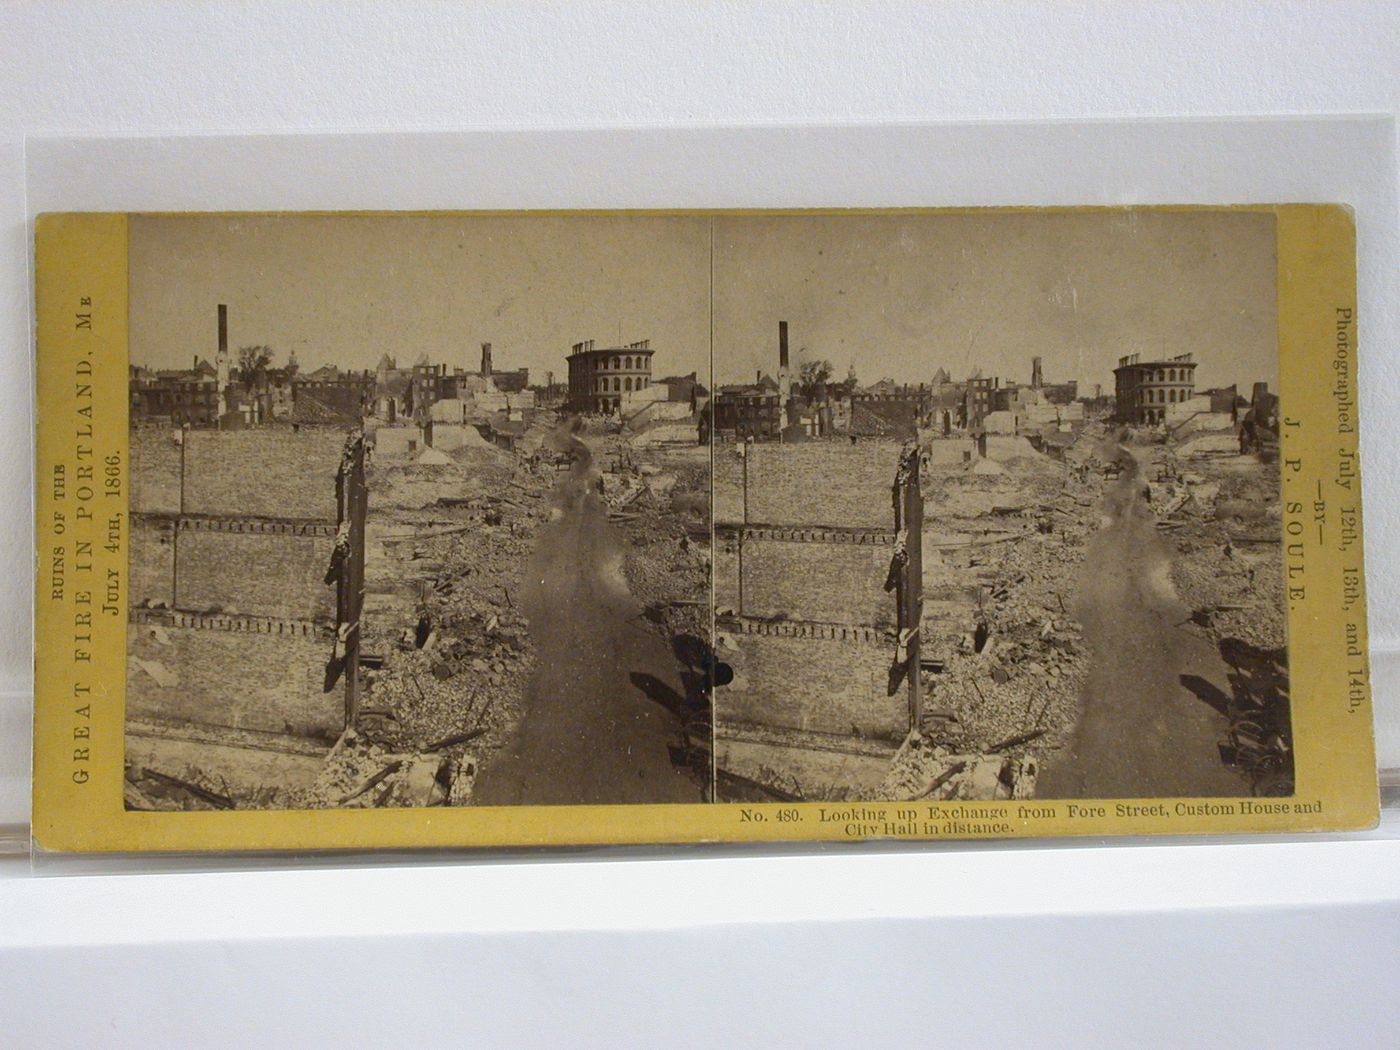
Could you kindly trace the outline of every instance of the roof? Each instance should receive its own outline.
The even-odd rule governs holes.
[[[310,390],[304,390],[299,395],[293,405],[291,418],[293,423],[316,425],[357,425],[362,421],[359,413],[327,403]]]
[[[668,396],[671,400],[686,401],[690,399],[693,392],[696,397],[703,397],[709,392],[698,380],[696,374],[692,373],[688,375],[667,377],[658,381],[652,385],[665,385],[668,389]]]
[[[1121,371],[1127,371],[1137,369],[1147,369],[1196,367],[1196,362],[1191,360],[1171,359],[1162,359],[1162,360],[1130,362],[1125,364],[1121,364],[1114,369],[1115,374]]]
[[[615,346],[613,347],[596,347],[591,349],[576,351],[569,354],[566,359],[618,355],[654,354],[654,350],[646,347],[624,346]]]
[[[724,385],[719,387],[716,393],[718,399],[738,397],[770,397],[776,399],[778,395],[778,390],[754,384],[739,384],[737,385]]]

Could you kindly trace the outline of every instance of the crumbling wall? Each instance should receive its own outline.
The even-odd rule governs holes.
[[[149,428],[132,431],[133,490],[129,601],[133,611],[126,711],[131,719],[241,729],[329,741],[344,727],[343,691],[324,692],[325,666],[332,652],[335,589],[324,582],[336,535],[336,478],[346,437],[343,430],[266,428],[236,431],[195,430],[183,432],[183,455],[174,430]],[[165,623],[145,623],[150,614],[134,611],[155,606],[173,611],[158,615]]]
[[[129,664],[126,703],[127,718],[161,722],[180,722],[307,737],[331,743],[343,728],[343,691],[323,692],[324,669],[331,650],[330,631],[273,634],[276,624],[261,624],[267,633],[133,623],[128,632]]]
[[[893,489],[901,443],[893,440],[862,440],[854,444],[831,441],[747,445],[747,515],[744,508],[745,461],[730,447],[715,448],[715,520],[720,523],[751,523],[743,532],[742,610],[740,606],[739,529],[721,529],[714,554],[717,607],[733,612],[719,626],[738,646],[720,650],[736,671],[735,683],[716,692],[717,734],[744,726],[817,735],[840,747],[840,740],[873,739],[897,743],[908,730],[908,702],[904,688],[889,697],[889,673],[895,654],[896,599],[884,589],[895,547]],[[801,745],[782,753],[800,765]]]

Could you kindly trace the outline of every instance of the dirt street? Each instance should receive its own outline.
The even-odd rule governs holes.
[[[679,742],[681,720],[666,702],[685,696],[680,666],[663,641],[641,618],[641,610],[629,593],[623,573],[623,553],[596,490],[598,476],[586,445],[571,437],[576,462],[553,496],[552,521],[542,530],[526,576],[523,604],[538,654],[537,669],[526,691],[519,728],[500,755],[484,766],[472,797],[476,805],[704,802],[703,787],[695,776],[672,763],[667,746]]]
[[[1102,528],[1092,537],[1083,563],[1075,615],[1083,625],[1085,641],[1091,651],[1090,669],[1081,694],[1081,716],[1067,752],[1045,766],[1037,794],[1044,798],[1109,798],[1247,795],[1247,783],[1222,763],[1216,745],[1227,729],[1225,715],[1197,697],[1229,695],[1227,669],[1211,643],[1181,629],[1191,612],[1177,597],[1170,580],[1172,553],[1157,535],[1139,461],[1124,447],[1103,451],[1123,465],[1122,477],[1104,495]]]

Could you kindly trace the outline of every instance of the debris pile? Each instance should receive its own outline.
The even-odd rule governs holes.
[[[926,530],[967,537],[966,545],[939,552],[943,561],[925,585],[949,576],[966,587],[964,629],[948,633],[937,625],[925,624],[925,718],[899,755],[883,789],[897,792],[885,797],[906,798],[917,788],[932,798],[1008,797],[986,794],[988,771],[994,764],[1007,791],[1033,792],[1035,755],[1064,747],[1077,719],[1080,688],[1089,662],[1073,615],[1078,565],[1083,559],[1086,539],[1097,527],[1107,463],[1097,454],[1094,430],[1066,448],[1057,460],[1019,456],[1005,462],[1005,474],[988,475],[966,465],[933,477],[926,486]],[[919,785],[960,763],[935,792]]]
[[[536,650],[519,605],[523,580],[541,528],[552,517],[549,496],[573,458],[542,439],[558,423],[552,413],[540,413],[511,451],[470,445],[452,449],[446,463],[376,464],[370,473],[371,503],[364,652],[370,654],[357,733],[342,740],[328,760],[316,797],[320,805],[399,805],[404,792],[384,790],[417,769],[417,788],[425,787],[423,770],[436,761],[445,804],[467,804],[470,789],[461,772],[486,763],[511,739],[524,713],[521,705],[536,664]],[[670,640],[682,634],[708,638],[708,450],[635,449],[613,428],[586,421],[583,428],[601,471],[601,494],[613,524],[624,536],[624,575],[647,623]],[[350,801],[336,801],[396,761],[400,766]]]
[[[630,472],[617,474],[611,486],[609,474],[604,474],[604,495],[611,490],[631,493],[625,503],[609,504],[616,509],[609,515],[621,534],[625,551],[624,572],[632,597],[641,605],[643,618],[669,641],[684,635],[707,640],[710,635],[709,593],[710,589],[709,480],[708,459],[672,457],[661,466],[644,463],[630,467]]]
[[[1170,480],[1153,487],[1153,504],[1159,515],[1158,528],[1172,540],[1181,556],[1173,559],[1172,581],[1180,597],[1192,610],[1192,622],[1217,644],[1230,637],[1261,649],[1283,649],[1286,644],[1286,604],[1282,554],[1282,524],[1278,465],[1274,462],[1261,462],[1252,456],[1235,456],[1193,460],[1185,470],[1178,466],[1176,457],[1163,452],[1160,469]]]
[[[308,808],[337,808],[426,807],[469,798],[476,767],[472,756],[463,754],[455,758],[433,753],[393,753],[354,730],[347,730],[329,754],[322,770],[303,803]]]
[[[877,798],[894,801],[956,801],[991,800],[1034,797],[1039,764],[1035,756],[1024,754],[1014,757],[1008,754],[968,752],[956,753],[945,747],[932,744],[921,735],[912,735],[896,757],[888,775],[876,794]]]

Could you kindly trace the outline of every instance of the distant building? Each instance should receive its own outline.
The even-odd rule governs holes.
[[[309,373],[299,374],[292,379],[292,406],[291,419],[293,423],[317,425],[356,425],[371,412],[374,403],[376,382],[375,372],[342,371],[329,364]]]
[[[593,339],[573,344],[571,355],[567,358],[569,370],[569,396],[567,407],[573,412],[593,414],[613,414],[620,409],[624,394],[644,389],[651,384],[652,350],[647,339],[624,346],[595,348]]]
[[[714,432],[717,436],[739,440],[776,438],[781,434],[783,423],[781,397],[776,385],[770,377],[760,376],[759,381],[752,385],[726,385],[718,388],[712,402]]]
[[[215,368],[196,357],[192,370],[168,370],[154,371],[136,366],[131,367],[129,385],[130,417],[133,422],[168,422],[175,425],[205,425],[215,423],[218,417],[218,395]]]
[[[961,410],[960,424],[970,429],[979,427],[984,419],[994,410],[995,391],[999,388],[999,381],[994,378],[975,376],[967,379]]]
[[[1162,423],[1166,418],[1168,406],[1190,400],[1194,393],[1194,363],[1192,354],[1187,353],[1166,360],[1141,361],[1137,353],[1120,358],[1118,367],[1114,369],[1116,415],[1121,421],[1142,425]]]

